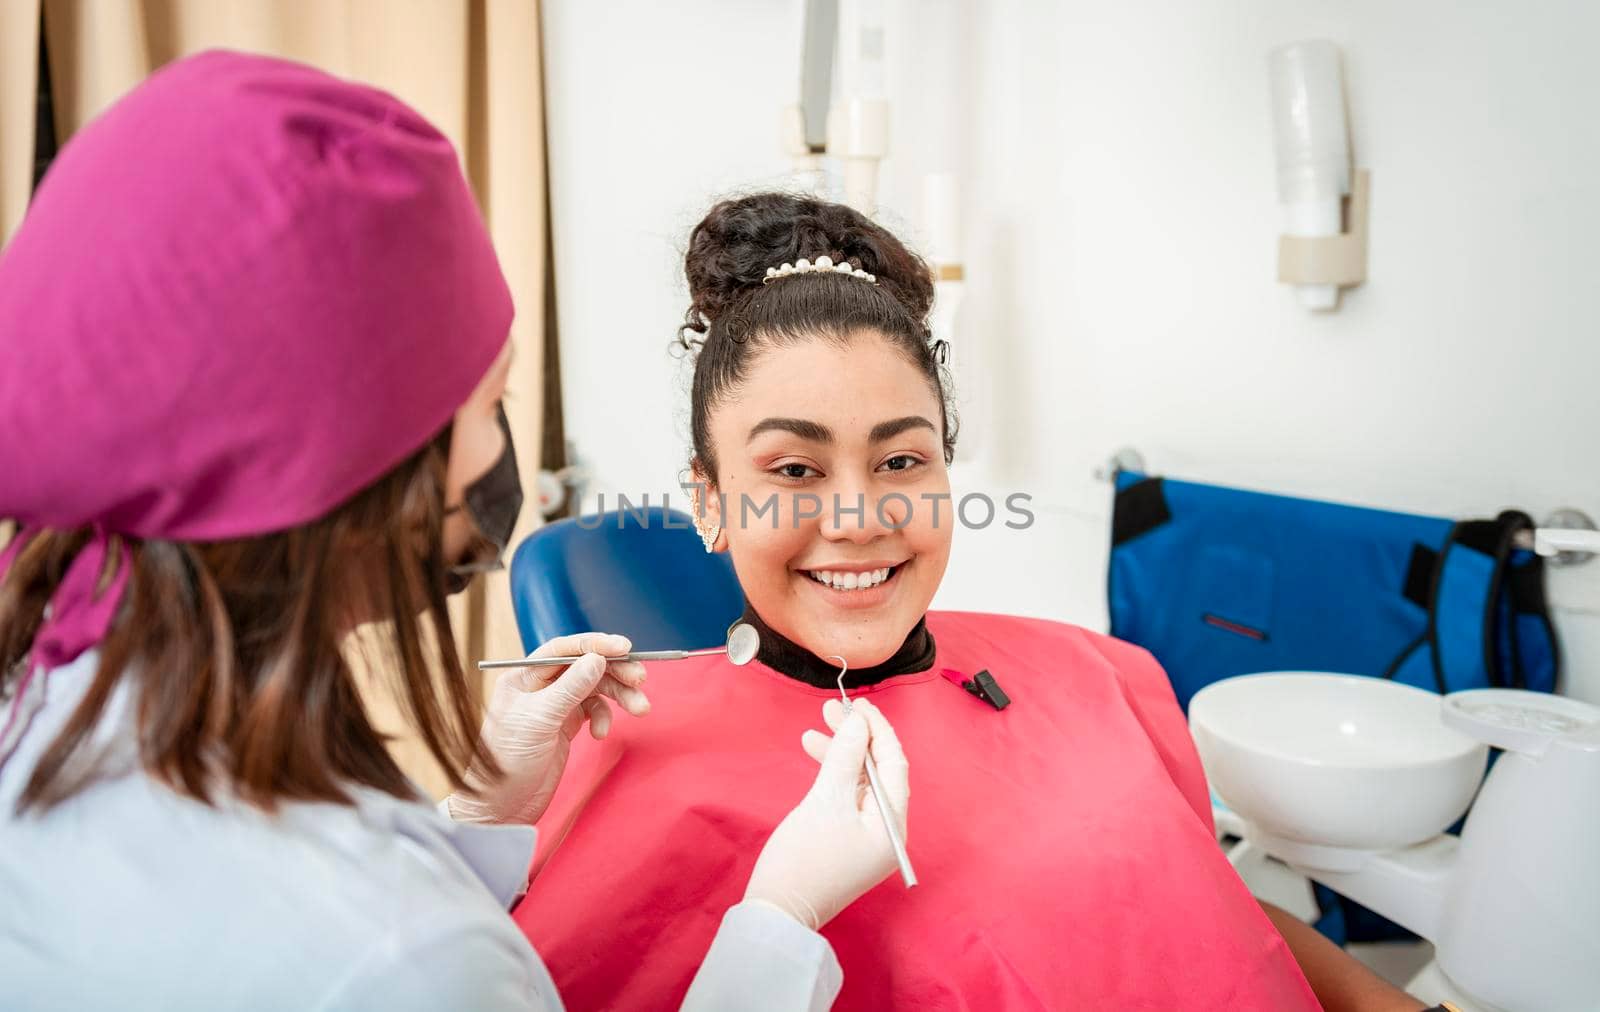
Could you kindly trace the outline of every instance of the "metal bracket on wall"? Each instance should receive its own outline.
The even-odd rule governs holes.
[[[1371,179],[1369,170],[1359,170],[1353,175],[1351,191],[1346,200],[1345,216],[1347,221],[1344,233],[1323,237],[1279,236],[1278,277],[1281,282],[1352,287],[1364,283],[1367,273],[1368,223]]]
[[[1570,508],[1554,510],[1537,529],[1518,538],[1517,546],[1547,557],[1551,565],[1564,567],[1585,563],[1600,555],[1600,533],[1594,520],[1582,511]]]
[[[1131,471],[1146,474],[1146,464],[1143,456],[1138,450],[1128,447],[1122,447],[1109,460],[1094,471],[1094,478],[1099,481],[1112,482],[1119,471]]]

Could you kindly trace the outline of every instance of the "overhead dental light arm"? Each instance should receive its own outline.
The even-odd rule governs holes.
[[[879,166],[888,151],[889,106],[886,96],[885,65],[885,13],[883,0],[804,0],[799,30],[802,41],[799,101],[782,109],[780,126],[784,150],[792,160],[798,188],[823,195],[828,188],[822,161],[825,156],[839,158],[843,172],[844,201],[869,216],[876,212]]]
[[[832,103],[833,83],[839,19],[839,0],[805,0],[800,95],[802,141],[812,153],[820,155],[826,148],[828,115]]]
[[[825,190],[822,160],[827,148],[828,115],[832,101],[834,71],[838,29],[838,0],[803,0],[800,27],[802,45],[798,102],[782,109],[781,129],[785,151],[792,160],[796,188],[820,194]]]
[[[868,217],[876,214],[879,165],[888,152],[889,106],[886,96],[886,26],[883,0],[842,0],[839,12],[839,100],[830,112],[828,128],[828,151],[843,161],[845,201]]]

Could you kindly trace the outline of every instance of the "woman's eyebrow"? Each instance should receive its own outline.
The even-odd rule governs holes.
[[[834,435],[830,429],[819,423],[803,419],[770,417],[759,422],[751,429],[747,439],[747,443],[763,432],[772,431],[782,431],[791,433],[805,440],[821,443],[834,443]]]
[[[938,429],[931,421],[921,416],[905,416],[900,418],[882,422],[873,427],[869,436],[869,442],[875,443],[891,439],[911,429],[918,428],[924,428],[937,434]]]

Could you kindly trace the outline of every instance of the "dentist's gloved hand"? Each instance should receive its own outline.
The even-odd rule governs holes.
[[[505,775],[497,782],[470,768],[465,777],[471,792],[455,792],[445,801],[450,816],[460,822],[532,823],[541,816],[549,804],[565,766],[572,742],[587,722],[594,739],[604,739],[612,724],[612,713],[604,697],[614,700],[629,714],[642,717],[651,707],[640,687],[646,677],[643,663],[605,660],[631,651],[631,643],[625,636],[585,633],[552,639],[539,647],[530,657],[583,655],[580,660],[564,667],[513,668],[502,672],[491,695],[482,731],[484,741]]]
[[[909,791],[909,765],[893,729],[878,709],[864,699],[855,699],[850,716],[844,716],[842,703],[835,698],[824,705],[824,718],[835,733],[832,739],[818,731],[807,731],[801,740],[807,752],[822,765],[811,790],[777,827],[757,859],[744,899],[762,902],[783,910],[815,931],[896,869],[896,859],[865,772],[864,759],[870,749],[897,825],[904,839]]]

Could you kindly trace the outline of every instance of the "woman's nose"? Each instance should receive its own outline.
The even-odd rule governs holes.
[[[884,497],[867,487],[839,488],[825,498],[821,526],[822,534],[830,539],[860,543],[866,543],[894,532],[904,525],[908,506],[905,496],[893,492]]]

